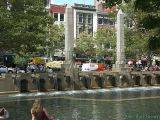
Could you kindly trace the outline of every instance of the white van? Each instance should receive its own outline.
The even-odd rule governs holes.
[[[96,71],[98,68],[98,64],[96,63],[83,63],[82,67],[82,71]]]

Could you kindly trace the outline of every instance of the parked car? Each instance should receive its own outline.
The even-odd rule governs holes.
[[[8,73],[15,73],[16,71],[16,69],[11,67],[8,67]]]
[[[8,68],[6,66],[2,65],[0,65],[0,73],[7,73],[8,72]]]
[[[0,73],[12,73],[16,72],[15,68],[9,67],[7,68],[6,66],[2,65],[0,65]]]

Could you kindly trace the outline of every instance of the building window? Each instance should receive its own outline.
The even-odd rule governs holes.
[[[83,23],[83,14],[79,14],[79,23]]]
[[[54,13],[54,20],[57,21],[58,21],[58,13]]]
[[[60,21],[64,21],[64,14],[60,14]]]
[[[103,24],[106,24],[104,25],[109,24],[109,20],[106,18],[103,19]]]
[[[92,24],[92,15],[90,13],[88,16],[88,24]]]
[[[103,18],[98,18],[98,24],[101,24],[102,26],[103,22]]]

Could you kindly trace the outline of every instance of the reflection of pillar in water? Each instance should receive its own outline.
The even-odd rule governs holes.
[[[122,112],[123,112],[122,103],[123,102],[118,102],[115,104],[116,112],[117,112],[116,116],[116,120],[122,120],[126,119],[126,115],[127,116],[125,112],[125,116]],[[119,98],[116,98],[121,100],[122,99],[122,95],[121,91],[119,91],[117,93],[117,97]]]
[[[95,101],[93,99],[92,103],[93,107],[93,111],[92,112],[93,118],[91,119],[95,120],[98,120],[98,116],[97,112],[98,114],[98,109]]]
[[[72,116],[73,119],[78,120],[79,120],[80,116],[78,115],[80,114],[78,109],[75,108],[73,111]]]

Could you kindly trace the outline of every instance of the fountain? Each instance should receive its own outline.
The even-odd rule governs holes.
[[[15,95],[3,96],[1,94],[0,106],[4,106],[8,110],[10,115],[10,119],[17,120],[23,120],[24,118],[28,120],[31,119],[30,110],[35,98],[41,99],[43,104],[47,109],[49,114],[54,114],[58,120],[91,120],[89,119],[96,120],[104,120],[104,118],[107,120],[122,120],[120,119],[133,120],[137,119],[146,120],[155,120],[160,118],[159,113],[160,109],[159,100],[160,100],[159,87],[136,87],[132,88],[113,88],[109,89],[87,90],[65,91],[42,93],[13,94]]]

